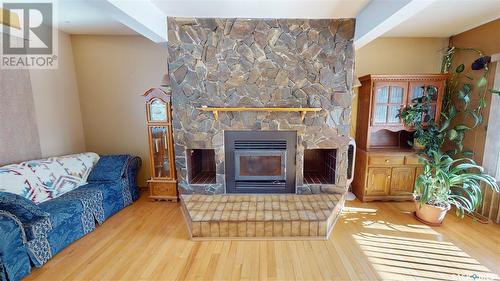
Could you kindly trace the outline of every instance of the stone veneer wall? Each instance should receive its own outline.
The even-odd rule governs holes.
[[[303,157],[305,148],[338,148],[336,185],[323,186],[322,190],[346,188],[347,148],[351,116],[354,55],[353,40],[355,19],[316,20],[290,19],[228,19],[168,18],[168,47],[169,59],[168,68],[173,94],[174,139],[177,171],[181,193],[225,193],[223,130],[296,130],[298,135],[296,167],[297,194],[320,190],[318,186],[307,186],[303,184]],[[187,180],[186,149],[215,149],[217,183],[212,185],[190,185]],[[273,113],[263,112],[219,113],[219,120],[215,121],[211,113],[200,112],[196,108],[204,105],[215,107],[320,107],[324,109],[317,113],[308,113],[302,123],[299,113]]]

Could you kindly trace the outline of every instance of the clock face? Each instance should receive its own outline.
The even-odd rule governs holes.
[[[150,105],[150,115],[151,121],[166,121],[167,119],[167,112],[166,103],[158,99],[155,99]]]

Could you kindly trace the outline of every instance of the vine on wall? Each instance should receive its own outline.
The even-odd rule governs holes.
[[[442,110],[443,122],[441,126],[447,131],[445,141],[452,143],[452,149],[445,153],[452,155],[462,154],[467,157],[472,157],[473,151],[464,151],[463,141],[467,132],[479,126],[484,121],[483,112],[486,106],[486,95],[489,93],[500,93],[495,89],[486,90],[489,72],[489,64],[492,58],[483,54],[480,49],[470,48],[449,47],[443,56],[442,67],[441,71],[450,75],[446,82],[445,93],[443,99]],[[463,71],[466,69],[464,62],[453,68],[455,55],[460,52],[471,52],[477,55],[477,59],[471,65],[472,71],[482,71],[479,77],[475,79]],[[454,119],[459,122],[452,128],[448,128]],[[466,122],[469,118],[471,121],[472,126],[467,126]],[[477,102],[472,103],[473,100],[477,100]]]

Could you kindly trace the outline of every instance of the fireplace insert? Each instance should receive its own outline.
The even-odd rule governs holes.
[[[295,164],[296,142],[296,131],[225,131],[225,162],[226,184],[226,193],[295,193]]]

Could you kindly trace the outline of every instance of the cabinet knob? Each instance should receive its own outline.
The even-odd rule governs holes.
[[[389,163],[389,159],[386,159],[385,162],[388,163]]]

